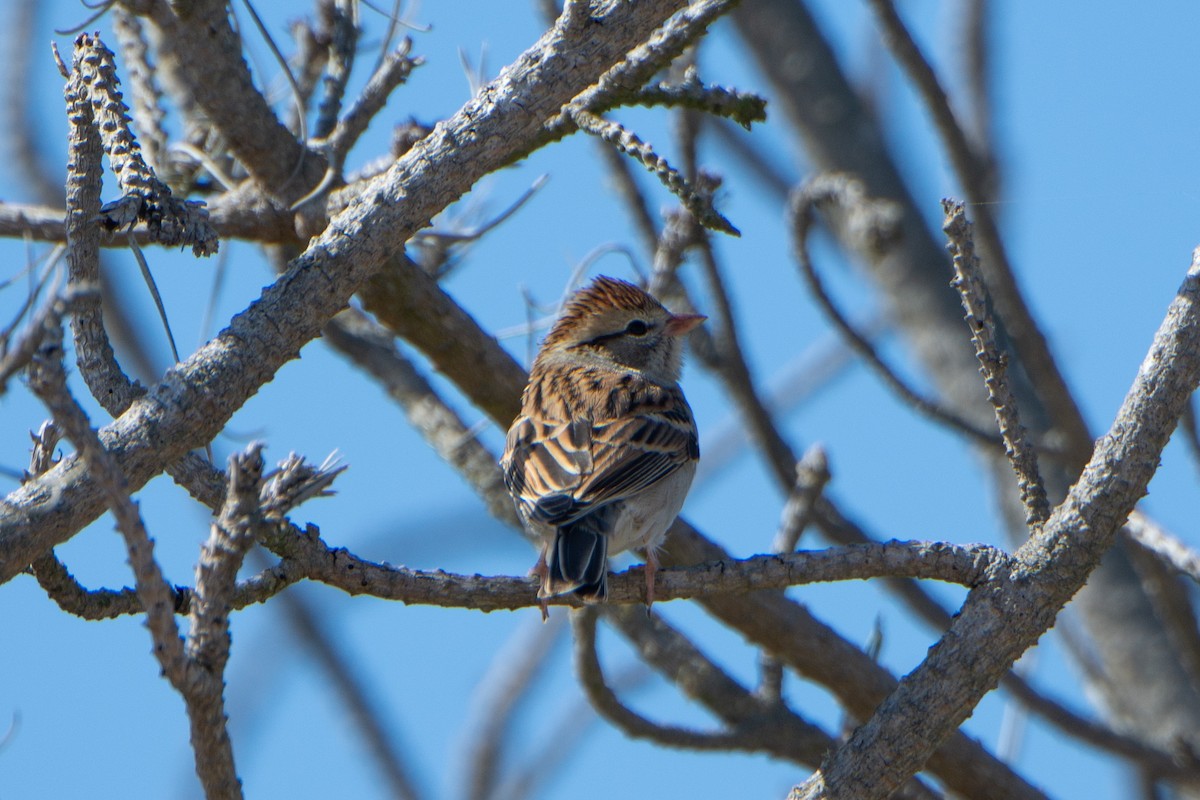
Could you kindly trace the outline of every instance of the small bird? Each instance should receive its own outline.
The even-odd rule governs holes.
[[[678,384],[682,361],[682,337],[706,319],[703,315],[669,313],[656,299],[631,283],[603,276],[572,296],[541,346],[522,397],[522,410],[509,429],[501,468],[524,524],[543,541],[543,550],[532,572],[541,578],[540,599],[572,592],[591,604],[607,598],[607,557],[637,546],[646,549],[646,605],[654,603],[655,550],[682,507],[700,456],[694,416]]]

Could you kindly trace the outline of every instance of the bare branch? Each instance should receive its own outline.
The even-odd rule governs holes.
[[[694,187],[647,143],[618,123],[603,118],[587,110],[579,109],[573,112],[572,122],[582,131],[593,135],[610,144],[619,151],[632,157],[658,178],[702,224],[709,228],[736,236],[740,235],[737,229],[713,207],[711,194],[703,192]]]
[[[640,43],[680,6],[678,0],[656,0],[631,5],[618,3],[595,11],[579,33],[551,30],[482,94],[412,147],[387,175],[373,182],[252,306],[234,318],[228,328],[174,369],[145,401],[138,402],[101,434],[120,459],[131,486],[140,486],[169,463],[211,438],[235,411],[338,312],[365,281],[395,257],[404,242],[479,179],[549,140],[543,123]],[[68,459],[53,471],[10,494],[0,512],[0,582],[10,579],[41,553],[68,537],[102,511],[101,495],[78,459]],[[51,479],[62,490],[63,503],[45,504],[41,488]],[[562,38],[583,36],[588,42],[588,58],[580,59]],[[477,356],[491,351],[481,346],[463,368],[475,374],[490,367]],[[223,86],[222,104],[232,108],[234,96]],[[510,398],[519,397],[522,379],[518,378]],[[436,304],[421,307],[426,321]],[[156,431],[151,440],[143,436],[145,425]],[[407,319],[401,328],[428,323]],[[420,279],[397,269],[408,282]],[[182,35],[172,41],[203,38]],[[153,7],[170,14],[164,3]]]
[[[0,397],[6,393],[8,380],[28,366],[44,343],[48,332],[58,327],[68,310],[90,300],[94,300],[97,293],[93,287],[80,285],[61,294],[53,294],[28,323],[23,333],[10,345],[6,337],[0,340],[0,379]]]
[[[133,135],[116,73],[113,53],[96,38],[82,34],[76,39],[69,96],[91,105],[92,121],[88,122],[96,127],[124,196],[100,209],[101,223],[110,231],[128,227],[138,220],[145,222],[153,238],[167,246],[191,246],[194,255],[211,255],[217,251],[218,239],[208,222],[207,211],[201,201],[181,201],[174,198],[169,187],[157,178],[141,156],[141,146]]]
[[[1152,552],[1180,573],[1200,584],[1200,554],[1191,548],[1140,512],[1133,512],[1126,523],[1125,532],[1139,544]]]
[[[67,257],[70,286],[99,286],[99,254],[102,169],[101,161],[103,146],[82,74],[76,66],[65,89],[69,125],[66,236],[68,244]],[[80,303],[73,318],[72,327],[78,367],[93,396],[106,402],[105,409],[116,415],[144,391],[127,377],[116,360],[104,327],[100,299],[97,295]]]
[[[971,141],[983,188],[993,196],[997,195],[999,175],[993,144],[993,101],[990,83],[992,76],[992,58],[990,41],[992,4],[987,0],[969,0],[962,9],[960,34],[968,109],[964,127]]]
[[[211,225],[219,237],[254,240],[265,244],[295,243],[298,237],[292,215],[268,203],[265,198],[243,188],[226,193],[213,200],[209,207]],[[63,210],[51,207],[0,203],[0,237],[28,237],[35,241],[66,243],[67,237]],[[159,243],[143,223],[138,223],[128,232],[134,236],[139,245],[145,246]],[[103,236],[98,243],[100,247],[126,247],[126,241],[120,237]]]
[[[251,443],[246,451],[230,457],[228,494],[224,506],[212,525],[210,537],[201,550],[200,560],[197,566],[195,595],[190,612],[189,657],[217,676],[223,675],[230,648],[229,615],[237,574],[249,549],[254,543],[262,524],[262,512],[259,501],[259,488],[262,477],[262,443]]]
[[[331,35],[329,45],[329,56],[326,66],[324,82],[324,95],[318,108],[318,118],[311,138],[324,140],[331,134],[336,126],[346,88],[355,59],[359,35],[357,5],[346,0],[331,0],[323,5],[331,20]]]
[[[102,144],[81,68],[77,63],[65,90],[70,122],[66,230],[68,244],[67,257],[71,287],[92,286],[99,282],[99,232]],[[128,378],[117,362],[105,330],[99,298],[85,296],[75,305],[72,326],[77,361],[81,374],[93,395],[115,418],[146,392],[142,387]],[[178,482],[212,507],[220,502],[222,479],[216,471],[197,457],[180,452],[181,459],[170,465],[169,470]],[[44,546],[23,560],[28,563],[50,548]],[[80,52],[99,58],[89,47],[81,43]],[[102,499],[93,494],[94,501]]]
[[[165,88],[175,96],[186,120],[201,119],[215,129],[261,190],[286,204],[305,194],[319,182],[327,167],[322,155],[309,150],[283,126],[255,85],[242,53],[241,39],[231,26],[224,0],[200,0],[181,6],[157,2],[135,7],[131,2],[125,6],[144,17],[153,30],[158,43],[159,73]],[[206,30],[207,36],[196,36],[195,30]]]
[[[1020,422],[1016,399],[1007,382],[1005,375],[1007,359],[996,340],[996,329],[991,313],[988,293],[979,272],[978,261],[975,256],[970,223],[961,204],[944,199],[943,206],[946,215],[944,226],[948,239],[956,276],[953,284],[960,294],[977,356],[1009,460],[1016,476],[1026,514],[1026,523],[1033,528],[1039,528],[1050,516],[1049,506],[1038,465],[1036,452],[1026,438],[1025,430]]]
[[[584,607],[570,613],[574,633],[576,670],[578,678],[594,708],[628,737],[646,739],[660,745],[695,750],[747,751],[754,752],[763,749],[759,738],[741,730],[705,732],[654,723],[623,704],[605,681],[596,651],[596,623],[598,611],[595,607]]]
[[[815,505],[831,478],[824,449],[819,445],[813,445],[796,465],[796,482],[786,501],[781,517],[781,523],[772,543],[771,553],[789,553],[795,550],[800,537],[813,519]],[[767,697],[778,699],[782,698],[783,664],[767,651],[762,651],[759,660],[760,678],[759,693]]]
[[[577,96],[549,125],[552,129],[571,124],[575,110],[584,110],[599,113],[628,101],[648,81],[701,36],[715,20],[732,9],[737,4],[728,0],[701,0],[684,8],[676,14],[654,35],[629,53],[625,59],[608,70],[595,84]],[[587,18],[588,14],[576,13],[579,27]],[[585,2],[574,3],[577,12],[589,5]]]
[[[823,797],[835,792],[864,799],[883,798],[921,767],[940,742],[953,732],[1008,668],[1053,623],[1061,606],[1079,589],[1110,545],[1158,466],[1160,455],[1186,403],[1200,381],[1200,253],[1197,249],[1185,279],[1164,320],[1109,433],[1098,442],[1091,462],[1061,505],[1016,553],[1013,574],[1000,575],[971,592],[946,636],[854,735],[825,762],[820,773],[792,791],[792,798]]]
[[[52,413],[56,423],[77,447],[99,486],[125,540],[131,566],[135,576],[139,600],[147,615],[147,623],[153,637],[155,654],[169,680],[181,691],[188,681],[187,658],[174,618],[174,605],[171,592],[153,555],[153,543],[145,531],[137,506],[130,498],[127,484],[118,463],[104,447],[83,411],[68,391],[61,360],[63,354],[60,328],[52,325],[31,367],[30,386]]]
[[[142,613],[142,606],[135,589],[88,589],[79,583],[60,560],[51,552],[32,562],[33,572],[39,584],[52,600],[64,611],[85,620],[98,621]],[[229,596],[229,609],[239,610],[253,604],[262,603],[303,578],[285,559],[236,585]],[[175,613],[179,615],[190,615],[195,594],[189,586],[171,586],[172,602]]]
[[[720,622],[732,628],[754,645],[767,650],[793,671],[828,688],[851,714],[860,719],[866,719],[897,685],[896,679],[863,651],[816,618],[804,607],[775,592],[755,592],[743,595],[707,595],[697,599],[703,608]],[[984,749],[977,741],[957,731],[930,757],[926,768],[951,790],[974,800],[1044,800],[1045,795]],[[673,566],[728,559],[729,555],[682,520],[676,520],[659,559]]]
[[[796,482],[784,508],[780,526],[771,547],[773,553],[785,553],[794,551],[799,539],[814,517],[814,507],[831,478],[825,451],[820,445],[813,445],[796,465]]]
[[[656,601],[743,594],[764,589],[777,589],[806,583],[894,576],[939,580],[973,586],[1008,560],[1003,552],[983,545],[960,546],[937,542],[895,542],[757,556],[742,560],[728,559],[659,571],[656,581]],[[343,548],[332,549],[321,540],[313,527],[304,532],[282,525],[265,533],[263,542],[307,578],[328,584],[352,595],[367,595],[401,602],[492,611],[542,606],[536,595],[535,577],[495,577],[458,575],[442,571],[428,572],[363,560]],[[645,603],[643,566],[609,575],[609,603],[616,605]],[[570,595],[549,599],[549,605],[579,606],[581,601]]]
[[[386,56],[352,105],[330,134],[328,140],[331,151],[344,155],[349,152],[374,117],[384,108],[392,91],[406,81],[413,70],[424,63],[423,57],[410,57],[411,39],[405,38],[397,48]]]
[[[753,122],[764,122],[766,118],[766,100],[754,93],[746,93],[718,86],[706,86],[701,82],[695,69],[691,66],[685,74],[683,81],[677,84],[662,83],[641,89],[632,101],[640,105],[688,108],[732,120],[749,131]]]

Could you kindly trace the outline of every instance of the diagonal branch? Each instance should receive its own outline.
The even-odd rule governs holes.
[[[831,755],[820,772],[792,791],[792,799],[828,797],[883,798],[921,768],[940,742],[954,731],[1014,661],[1052,625],[1062,605],[1080,588],[1110,545],[1158,467],[1160,455],[1187,401],[1200,382],[1200,248],[1164,320],[1109,433],[1100,440],[1079,482],[1041,528],[1017,551],[1013,570],[995,573],[990,581],[972,590],[954,624],[921,665],[909,675],[850,740]]]
[[[682,4],[677,0],[615,4],[596,9],[576,30],[557,25],[480,94],[414,146],[387,173],[371,182],[271,287],[224,331],[171,371],[163,381],[100,433],[105,445],[115,454],[132,488],[139,487],[166,465],[214,436],[236,410],[309,342],[369,277],[392,259],[402,243],[486,174],[517,159],[549,140],[543,123],[648,37]],[[42,478],[32,481],[9,495],[0,511],[0,581],[9,580],[42,552],[65,540],[100,513],[104,505],[96,482],[78,458],[70,458]],[[588,58],[579,58],[572,42],[586,41]],[[53,484],[61,500],[50,503],[47,488]]]

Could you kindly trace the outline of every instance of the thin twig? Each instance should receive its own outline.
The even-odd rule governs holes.
[[[29,365],[44,342],[47,330],[59,324],[68,309],[77,305],[85,298],[93,298],[96,294],[94,288],[83,285],[78,285],[61,294],[52,290],[51,296],[32,318],[21,335],[10,346],[6,336],[0,349],[0,398],[6,393],[8,380]]]
[[[1038,465],[1036,451],[1028,441],[1020,421],[1016,400],[1005,378],[1007,359],[996,340],[995,325],[992,319],[988,294],[979,272],[978,260],[975,256],[971,228],[962,204],[944,200],[943,207],[946,216],[943,228],[947,235],[956,277],[952,284],[960,294],[975,350],[1011,466],[1017,478],[1022,502],[1026,511],[1026,524],[1037,529],[1048,520],[1050,510]]]
[[[411,39],[405,38],[394,52],[389,53],[376,70],[358,97],[328,136],[329,149],[345,156],[378,113],[384,108],[392,91],[406,81],[413,70],[425,63],[422,57],[410,57]]]
[[[780,526],[771,545],[771,553],[788,553],[794,551],[801,536],[813,518],[815,505],[831,478],[824,449],[819,445],[813,445],[796,465],[796,481],[783,509]],[[766,698],[782,699],[783,664],[767,651],[762,651],[759,660],[760,681],[758,692]]]
[[[780,527],[771,546],[771,551],[775,553],[793,552],[801,535],[813,519],[815,505],[831,478],[825,449],[819,444],[809,448],[796,466],[796,481],[783,510]]]
[[[170,175],[168,138],[163,125],[166,115],[162,105],[162,94],[158,87],[150,57],[148,45],[140,22],[136,15],[118,5],[113,8],[112,27],[121,50],[131,86],[133,102],[132,115],[140,133],[146,159],[150,167],[160,174]]]
[[[172,356],[175,363],[180,362],[180,356],[161,295],[144,254],[130,232],[126,239],[139,267],[140,272],[154,303],[161,323],[164,329]]]
[[[296,118],[298,123],[299,139],[301,146],[308,141],[307,122],[301,90],[286,58],[281,51],[267,27],[261,18],[251,0],[243,0],[245,6],[257,31],[267,45],[280,68],[292,91],[296,110]],[[294,178],[304,159],[304,148],[302,147],[301,154],[291,176]]]
[[[579,130],[598,137],[621,152],[635,159],[659,179],[702,224],[709,228],[735,236],[741,235],[728,219],[714,208],[711,194],[703,193],[693,186],[646,142],[620,124],[583,109],[574,111],[572,121]]]
[[[354,62],[359,38],[357,4],[346,0],[333,0],[326,5],[333,20],[329,48],[329,58],[326,66],[323,98],[318,108],[318,118],[313,131],[313,139],[325,139],[332,133],[336,125],[347,85]]]
[[[301,117],[307,117],[310,102],[323,72],[329,55],[329,49],[326,45],[329,34],[324,28],[316,29],[310,19],[300,19],[292,24],[291,31],[295,46],[291,61],[294,66],[298,101],[289,108],[287,128],[299,135],[301,129]],[[318,18],[322,23],[327,22],[325,14],[319,13]],[[318,5],[318,11],[322,10],[324,6]]]
[[[658,72],[664,68],[688,47],[700,38],[711,24],[734,7],[734,0],[700,0],[672,16],[654,36],[627,54],[625,58],[602,75],[596,83],[576,96],[548,125],[551,129],[572,124],[574,112],[581,108],[598,114],[627,101]],[[572,0],[565,10],[568,14],[573,11],[576,17],[586,21],[589,2]]]
[[[707,86],[701,83],[694,70],[688,70],[683,81],[677,84],[662,83],[644,88],[634,97],[632,102],[641,105],[692,109],[731,120],[748,131],[753,123],[766,121],[766,100],[757,94],[741,92],[717,86]]]

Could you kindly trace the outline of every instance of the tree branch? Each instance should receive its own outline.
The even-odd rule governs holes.
[[[1026,437],[1026,431],[1020,422],[1017,400],[1006,379],[1007,359],[996,340],[996,326],[991,313],[990,297],[981,277],[978,260],[975,256],[970,222],[966,218],[963,204],[944,199],[943,208],[946,215],[944,226],[948,238],[956,277],[953,284],[960,294],[975,351],[1010,463],[1015,474],[1026,514],[1026,524],[1033,528],[1040,527],[1050,515],[1049,505],[1039,469],[1036,452]]]
[[[679,0],[660,0],[635,4],[616,3],[595,10],[579,31],[553,28],[496,81],[418,143],[385,174],[371,184],[255,303],[234,319],[228,328],[170,372],[166,378],[100,434],[103,442],[114,453],[132,487],[139,487],[167,464],[213,437],[230,416],[306,344],[372,274],[389,262],[401,244],[484,175],[526,154],[546,139],[543,123],[650,35],[680,5]],[[62,542],[101,512],[103,504],[99,489],[78,458],[70,458],[54,470],[10,494],[0,510],[0,582],[10,579],[41,553]],[[587,58],[579,58],[572,42],[588,41]],[[57,502],[47,502],[49,485],[55,485]],[[225,95],[226,108],[236,106]]]
[[[1143,493],[1186,402],[1200,381],[1200,253],[1197,249],[1184,282],[1173,301],[1110,432],[1099,441],[1083,476],[1041,529],[1016,552],[1013,572],[994,573],[992,579],[972,591],[950,630],[848,742],[832,754],[817,775],[791,793],[793,799],[827,797],[884,798],[904,780],[920,769],[940,742],[968,716],[982,695],[992,688],[1007,668],[1052,625],[1060,608],[1082,585]]]

